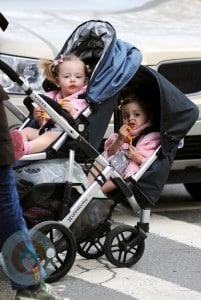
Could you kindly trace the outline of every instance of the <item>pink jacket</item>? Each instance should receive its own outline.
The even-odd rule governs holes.
[[[160,133],[158,132],[152,132],[145,135],[142,135],[137,142],[136,146],[135,146],[139,153],[144,157],[144,161],[143,162],[156,150],[160,143]],[[128,165],[123,174],[121,175],[125,178],[129,177],[133,175],[139,170],[140,166],[136,162],[132,161],[128,164]],[[115,133],[111,135],[111,137],[106,140],[105,145],[105,150],[103,155],[107,160],[111,160],[114,156],[108,156],[108,150],[111,146],[116,140],[118,136],[118,133]],[[139,132],[143,130],[145,128],[150,126],[150,124],[145,124],[145,125],[138,129],[131,132],[132,137],[139,135]],[[128,149],[128,143],[124,143],[121,149]]]
[[[73,117],[75,118],[79,117],[78,116],[88,105],[87,101],[84,99],[78,98],[79,95],[85,93],[86,91],[87,86],[84,86],[80,91],[73,94],[67,97],[69,99],[72,101],[72,106],[77,110],[77,114]],[[63,99],[63,97],[60,91],[52,90],[54,91],[47,92],[45,95],[54,100],[58,102],[62,99]]]

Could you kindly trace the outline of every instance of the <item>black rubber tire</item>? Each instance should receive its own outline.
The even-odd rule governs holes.
[[[88,238],[86,237],[83,239],[79,241],[78,239],[77,244],[77,252],[82,256],[88,259],[96,259],[104,255],[104,245],[107,234],[110,232],[111,228],[110,229],[111,224],[111,220],[109,219],[104,221],[106,222],[100,223],[98,227]]]
[[[184,184],[184,185],[186,189],[193,199],[195,201],[201,201],[200,190],[201,192],[201,183],[197,183],[198,182],[194,183],[188,183]]]
[[[84,241],[77,245],[77,252],[83,257],[89,259],[96,259],[104,255],[104,248],[105,238],[108,232],[105,232],[102,237],[98,237],[94,239],[89,239],[86,241]]]
[[[44,282],[50,283],[55,282],[59,280],[64,277],[71,268],[72,267],[76,257],[77,247],[75,238],[71,230],[62,224],[58,222],[54,221],[46,221],[40,223],[36,225],[30,230],[30,234],[33,240],[35,233],[36,235],[38,231],[44,234],[50,241],[53,244],[55,251],[54,257],[50,258],[45,255],[42,259],[42,264],[46,270],[46,268],[50,268],[50,273]],[[41,260],[40,253],[37,254]],[[44,252],[47,253],[48,249]],[[59,238],[57,237],[59,232]]]
[[[132,246],[133,242],[138,235],[138,231],[136,227],[133,227],[129,225],[119,225],[110,231],[106,238],[104,246],[104,249],[105,255],[110,262],[114,265],[118,267],[129,267],[137,263],[142,256],[144,252],[145,247],[145,243],[143,239],[140,243],[141,244],[133,245]]]

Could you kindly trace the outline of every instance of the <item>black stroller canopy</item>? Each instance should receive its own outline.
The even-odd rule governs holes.
[[[133,76],[139,67],[141,62],[142,56],[139,50],[132,45],[116,38],[116,31],[110,23],[98,20],[90,20],[78,26],[65,43],[56,57],[57,60],[61,54],[66,55],[73,53],[79,56],[88,64],[92,67],[93,71],[90,79],[90,83],[87,90],[87,98],[89,102],[101,102],[106,100],[118,93]]]
[[[199,112],[197,106],[189,99],[177,88],[158,72],[150,68],[141,65],[137,72],[133,78],[129,83],[130,86],[140,85],[143,90],[146,94],[148,101],[152,101],[158,116],[158,128],[161,133],[161,148],[163,154],[166,155],[170,154],[171,152],[185,136],[190,129],[198,118]]]
[[[141,207],[153,207],[159,199],[162,190],[167,180],[179,143],[185,136],[197,119],[199,112],[197,106],[172,84],[158,72],[150,68],[141,65],[136,73],[127,85],[127,88],[135,90],[136,87],[142,91],[147,100],[152,102],[156,118],[154,119],[155,127],[160,132],[161,146],[158,158],[134,185],[129,182],[131,189],[138,200]]]

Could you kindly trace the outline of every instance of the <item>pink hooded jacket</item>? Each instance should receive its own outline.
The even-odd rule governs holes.
[[[87,86],[85,86],[81,88],[81,90],[65,98],[67,98],[72,101],[72,106],[77,110],[77,114],[73,117],[75,118],[79,117],[78,116],[88,105],[87,101],[84,99],[78,98],[79,95],[85,93],[86,91]],[[54,90],[53,91],[47,92],[45,95],[54,100],[58,102],[62,99],[63,99],[63,97],[60,91]]]
[[[135,146],[139,153],[144,157],[144,161],[143,162],[156,150],[160,143],[160,132],[151,132],[145,135],[141,135]],[[133,175],[139,170],[140,166],[134,161],[130,161],[130,162],[126,168],[122,175],[124,179]],[[105,145],[105,150],[103,154],[103,155],[106,159],[110,161],[114,156],[115,155],[109,156],[108,154],[108,150],[116,140],[118,136],[118,133],[115,133],[111,135],[111,137],[106,140]],[[148,123],[135,130],[132,130],[130,133],[133,138],[139,135],[140,132],[151,125],[152,124]],[[120,150],[123,149],[128,149],[128,143],[124,143],[121,148]]]

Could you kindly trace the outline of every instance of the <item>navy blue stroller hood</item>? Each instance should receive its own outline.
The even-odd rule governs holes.
[[[56,57],[56,60],[62,54],[67,55],[73,52],[87,62],[88,61],[96,64],[94,70],[90,79],[90,83],[87,92],[87,97],[90,103],[93,102],[101,102],[106,100],[118,93],[133,76],[139,67],[142,59],[142,56],[140,51],[132,45],[117,38],[115,29],[110,23],[98,20],[90,20],[78,26],[65,43]]]
[[[137,48],[130,44],[121,40],[117,39],[115,30],[110,23],[98,20],[90,20],[79,25],[66,41],[55,59],[58,59],[62,55],[66,55],[73,53],[83,59],[83,61],[91,67],[93,71],[90,77],[90,81],[86,93],[86,99],[94,110],[88,120],[90,125],[89,136],[89,141],[92,146],[98,149],[109,123],[113,112],[117,104],[119,94],[122,88],[131,80],[141,63],[142,57],[141,53]],[[54,88],[46,79],[43,84],[43,86],[46,91],[50,90]],[[97,124],[99,125],[97,129]]]

